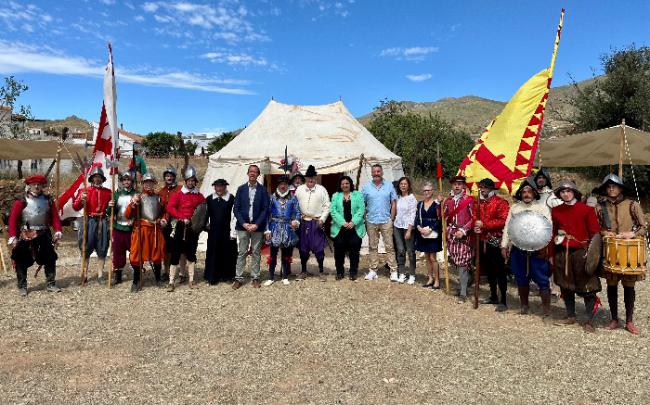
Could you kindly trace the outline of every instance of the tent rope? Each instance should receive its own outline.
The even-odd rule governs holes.
[[[625,151],[629,161],[635,191],[637,200],[640,206],[640,197],[637,184],[635,173],[628,142],[626,134],[624,135],[624,139]],[[650,238],[646,238],[646,253],[650,248]]]

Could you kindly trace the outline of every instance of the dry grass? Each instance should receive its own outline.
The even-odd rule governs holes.
[[[248,284],[234,292],[227,284],[190,290],[181,285],[174,294],[152,286],[150,273],[143,292],[131,295],[128,282],[110,290],[91,281],[85,288],[78,287],[78,252],[69,240],[61,249],[59,284],[65,288],[60,295],[43,292],[42,273],[36,281],[30,271],[30,294],[26,300],[17,296],[13,278],[0,278],[4,316],[0,318],[0,398],[2,403],[151,403],[178,404],[201,403],[339,403],[549,403],[647,403],[650,398],[648,354],[650,346],[650,293],[645,282],[638,286],[636,321],[643,334],[637,338],[622,330],[607,332],[601,329],[610,316],[602,309],[597,316],[598,333],[587,336],[580,327],[558,327],[541,322],[538,297],[531,297],[533,315],[520,317],[514,287],[510,291],[510,310],[503,314],[495,313],[492,306],[481,306],[477,310],[437,291],[387,282],[385,272],[379,281],[334,281],[332,275],[326,284],[313,279],[254,290]],[[561,304],[553,304],[553,319],[563,316]],[[326,265],[331,270],[332,261],[328,254]],[[418,263],[418,272],[424,272],[423,263]]]

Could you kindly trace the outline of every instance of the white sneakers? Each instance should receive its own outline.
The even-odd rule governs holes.
[[[365,280],[376,280],[378,277],[377,273],[374,271],[370,270],[365,277]]]
[[[290,283],[288,279],[284,278],[283,280],[282,278],[282,284],[285,285],[289,285]]]
[[[403,274],[400,274],[398,279],[397,280],[398,284],[399,282],[400,284],[405,282],[406,280],[406,275],[402,273]]]
[[[263,284],[264,287],[267,287],[273,284],[274,282],[274,280],[268,279],[270,280],[266,280]]]
[[[390,274],[390,281],[395,282],[399,281],[398,280],[398,272],[396,271],[392,271]]]
[[[415,276],[414,275],[410,275],[407,282],[408,285],[414,285],[416,280]]]

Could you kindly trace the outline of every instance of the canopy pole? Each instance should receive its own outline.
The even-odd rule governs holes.
[[[624,154],[625,132],[625,118],[623,118],[621,124],[620,142],[619,157],[619,164],[618,175],[622,180],[623,176],[623,160]]]

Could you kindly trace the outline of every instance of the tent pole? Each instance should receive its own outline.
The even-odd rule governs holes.
[[[623,158],[624,152],[625,130],[625,118],[623,118],[621,124],[620,142],[619,157],[619,164],[618,175],[622,180],[623,176]]]

